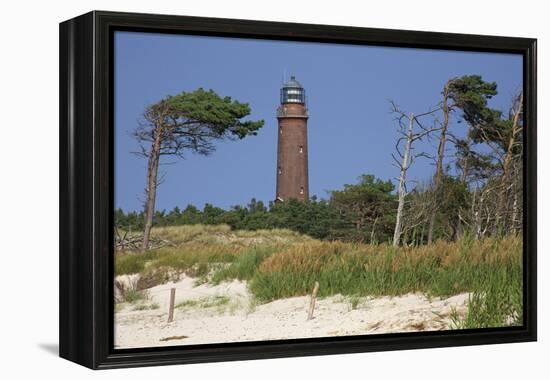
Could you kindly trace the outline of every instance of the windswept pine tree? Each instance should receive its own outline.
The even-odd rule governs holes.
[[[257,121],[247,121],[241,120],[249,115],[251,110],[248,104],[239,102],[228,97],[221,97],[212,90],[206,91],[201,88],[192,92],[183,92],[174,96],[168,96],[160,101],[147,107],[143,115],[144,122],[134,131],[134,135],[141,147],[139,154],[148,159],[148,163],[145,194],[143,249],[148,249],[155,208],[156,191],[160,181],[158,175],[159,167],[162,156],[172,156],[182,158],[189,153],[208,155],[215,151],[217,141],[231,139],[242,139],[251,135],[255,135],[264,124],[263,120]]]
[[[434,176],[434,193],[435,201],[431,211],[428,230],[428,243],[433,242],[433,235],[437,212],[437,204],[442,195],[442,186],[444,174],[444,166],[445,148],[449,135],[450,115],[457,110],[462,110],[464,119],[471,125],[472,125],[487,116],[487,100],[497,94],[497,84],[483,81],[481,76],[477,75],[468,75],[457,78],[451,78],[445,85],[442,92],[443,100],[442,98],[441,106],[443,113],[443,120],[440,127],[439,141],[436,159],[436,168]]]

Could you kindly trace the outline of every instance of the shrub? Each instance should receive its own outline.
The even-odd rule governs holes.
[[[124,301],[130,303],[136,303],[140,301],[143,301],[147,299],[147,294],[143,291],[142,291],[135,289],[130,289],[126,291]]]

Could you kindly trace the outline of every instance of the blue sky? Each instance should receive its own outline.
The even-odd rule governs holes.
[[[499,94],[490,101],[491,106],[507,111],[513,95],[522,87],[522,59],[521,55],[359,46],[157,34],[129,32],[115,32],[115,207],[125,210],[142,210],[147,161],[131,153],[139,148],[131,133],[136,127],[145,108],[166,96],[202,87],[250,104],[252,111],[249,119],[265,119],[265,125],[257,135],[240,141],[220,142],[212,156],[187,155],[184,160],[167,158],[160,170],[166,176],[157,193],[157,210],[193,204],[199,207],[209,203],[225,208],[238,204],[245,205],[252,197],[267,202],[274,199],[276,167],[277,121],[275,116],[283,74],[294,74],[306,89],[310,116],[308,123],[310,194],[326,199],[328,190],[338,189],[347,183],[354,183],[360,174],[373,174],[385,180],[395,178],[398,174],[391,158],[397,136],[394,116],[390,113],[388,100],[392,99],[406,112],[422,113],[439,102],[443,86],[450,77],[473,74],[481,74],[484,80],[497,82]],[[420,159],[410,171],[409,180],[427,180],[433,172],[433,162]],[[452,120],[451,129],[458,135],[464,134],[464,125]],[[433,153],[436,149],[436,140],[417,147]],[[448,162],[452,159],[453,150],[449,143]]]

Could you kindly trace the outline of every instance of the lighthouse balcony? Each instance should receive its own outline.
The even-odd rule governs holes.
[[[286,118],[284,117],[293,118],[308,118],[307,108],[303,107],[297,108],[291,107],[293,108],[282,106],[280,106],[277,110],[277,117],[280,118]]]

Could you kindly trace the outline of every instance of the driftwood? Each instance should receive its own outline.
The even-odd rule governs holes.
[[[122,235],[119,230],[116,226],[114,230],[115,242],[114,240],[115,249],[120,250],[141,250],[143,241],[143,233],[132,233],[131,230],[124,231]],[[167,246],[174,246],[176,245],[167,240],[156,237],[151,237],[149,241],[149,249],[155,249]]]

